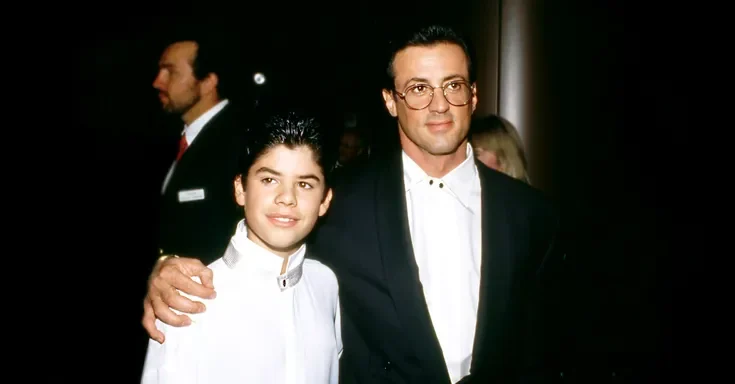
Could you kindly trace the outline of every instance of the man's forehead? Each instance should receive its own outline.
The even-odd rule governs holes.
[[[346,132],[342,134],[342,139],[347,140],[353,140],[353,141],[358,139],[358,137],[357,133],[353,132]]]
[[[468,69],[468,59],[463,49],[459,45],[448,43],[440,43],[428,46],[413,46],[405,48],[397,53],[394,60],[393,68],[397,84],[408,82],[411,78],[422,79],[429,81],[445,81],[452,77],[461,77],[468,81],[469,76]]]
[[[167,47],[162,55],[160,60],[161,64],[174,64],[184,62],[188,62],[194,55],[196,51],[197,47],[196,43],[187,41],[185,42],[177,42],[172,44]]]

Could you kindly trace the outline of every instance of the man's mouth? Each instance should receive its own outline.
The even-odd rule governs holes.
[[[453,125],[451,120],[446,120],[444,121],[428,122],[426,125],[430,130],[435,131],[444,130],[449,128]]]

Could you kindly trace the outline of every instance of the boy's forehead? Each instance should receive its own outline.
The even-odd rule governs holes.
[[[301,146],[289,148],[284,145],[277,145],[259,156],[253,165],[253,167],[256,171],[262,167],[265,167],[283,174],[303,174],[304,172],[315,173],[317,172],[322,173],[321,169],[315,158],[313,151],[307,146]]]

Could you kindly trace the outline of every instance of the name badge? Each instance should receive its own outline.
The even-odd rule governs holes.
[[[205,194],[204,189],[194,189],[190,190],[182,190],[178,192],[178,199],[181,203],[185,202],[196,201],[205,199]]]

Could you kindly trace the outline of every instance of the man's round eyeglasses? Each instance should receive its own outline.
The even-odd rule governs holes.
[[[434,87],[428,84],[421,83],[412,85],[408,87],[401,93],[396,90],[394,91],[399,97],[403,99],[407,106],[412,109],[419,110],[423,109],[429,106],[433,100],[435,92],[434,91],[438,88],[442,89],[444,97],[451,105],[458,106],[463,106],[468,104],[472,96],[472,90],[474,86],[470,86],[465,80],[459,81],[452,81],[440,87]]]

